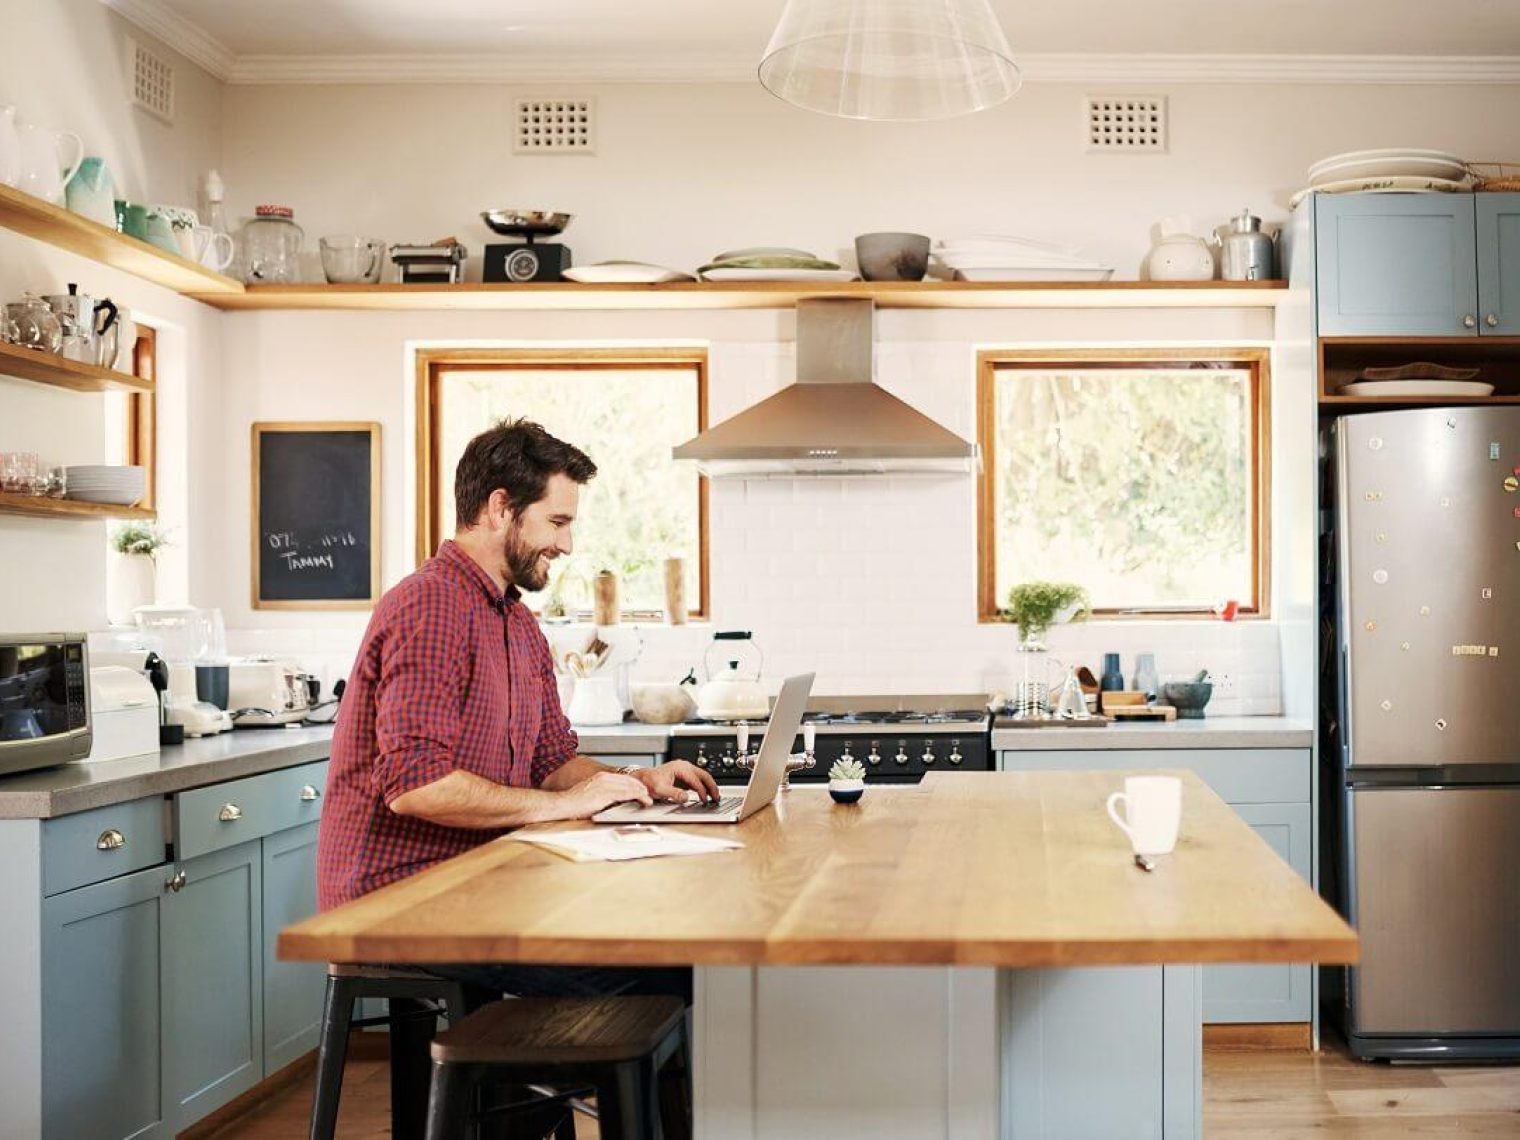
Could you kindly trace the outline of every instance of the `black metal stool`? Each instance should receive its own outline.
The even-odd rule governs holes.
[[[392,1136],[399,1140],[421,1140],[425,1130],[428,1074],[427,1046],[435,1034],[437,1018],[441,1012],[453,1026],[462,1023],[469,1009],[464,985],[403,967],[331,963],[329,967],[320,1033],[314,1097],[309,1130],[310,1140],[331,1140],[334,1136],[350,1029],[382,1024],[390,1027],[390,1053]],[[388,999],[389,1015],[357,1019],[353,1017],[354,1002],[365,997]]]
[[[520,1088],[594,1088],[602,1140],[649,1140],[690,1136],[691,1060],[684,1002],[671,996],[621,996],[601,998],[507,999],[479,1009],[432,1040],[432,1072],[426,1140],[459,1140],[472,1120],[539,1108],[555,1101],[568,1102],[571,1093],[526,1100],[476,1115],[472,1108],[476,1086],[488,1081]],[[681,1105],[666,1103],[662,1112],[659,1085],[660,1071],[672,1060],[682,1067]]]

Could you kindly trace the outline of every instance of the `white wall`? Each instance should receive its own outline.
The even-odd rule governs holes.
[[[795,245],[829,256],[847,252],[857,233],[899,228],[939,237],[984,231],[1022,234],[1078,244],[1116,267],[1118,278],[1137,278],[1152,224],[1165,215],[1189,214],[1201,234],[1246,206],[1279,221],[1312,160],[1344,150],[1400,145],[1439,148],[1483,159],[1520,153],[1520,87],[1180,86],[1170,89],[1170,150],[1164,155],[1120,156],[1086,154],[1082,98],[1102,88],[1032,84],[1005,104],[974,116],[931,124],[864,123],[823,117],[782,104],[755,85],[634,85],[551,92],[543,86],[230,87],[225,94],[228,202],[234,216],[271,201],[292,205],[313,249],[320,234],[358,231],[393,242],[426,241],[452,233],[471,247],[470,268],[478,279],[485,230],[478,211],[497,206],[563,210],[576,215],[564,238],[580,264],[622,257],[692,269],[719,251],[754,245]],[[599,118],[596,156],[514,156],[511,127],[515,97],[594,94]]]
[[[753,629],[765,652],[768,676],[817,668],[820,692],[863,692],[900,689],[941,692],[1006,689],[1013,677],[1014,628],[977,625],[975,596],[975,484],[969,479],[807,479],[715,483],[711,503],[712,618],[721,627]],[[716,423],[770,393],[792,377],[794,321],[790,312],[731,313],[568,314],[238,314],[228,319],[224,443],[228,471],[247,472],[250,423],[263,418],[378,419],[382,424],[383,568],[387,586],[413,568],[413,503],[407,465],[414,450],[410,350],[421,343],[562,343],[590,339],[620,343],[704,342],[711,359],[710,418]],[[1271,311],[1209,310],[1184,312],[884,312],[878,319],[878,377],[884,386],[966,437],[975,436],[975,351],[980,347],[1049,343],[1262,343],[1271,339]],[[1156,650],[1162,672],[1191,672],[1203,664],[1236,680],[1236,692],[1220,696],[1222,711],[1276,712],[1279,694],[1277,632],[1266,623],[1115,623],[1056,632],[1055,652],[1096,666],[1104,650],[1122,651],[1128,670],[1136,651]],[[249,607],[250,527],[245,474],[226,499],[217,589],[198,602],[223,606],[234,645],[247,650],[292,651],[331,682],[344,674],[367,615],[251,611]],[[676,679],[705,651],[711,629],[653,627],[608,635],[630,655],[643,643],[636,679]],[[1276,463],[1288,470],[1313,463],[1308,432],[1280,439]],[[588,636],[583,628],[555,634],[567,641]]]
[[[102,155],[132,198],[149,202],[193,204],[196,179],[219,160],[220,84],[182,58],[154,44],[178,69],[179,113],[171,126],[129,106],[125,76],[128,35],[154,43],[95,0],[6,0],[0,25],[0,105],[14,104],[20,119],[78,132],[90,154]],[[6,231],[0,231],[0,300],[18,299],[23,290],[63,293],[66,282],[78,282],[83,292],[112,298],[159,331],[161,517],[176,542],[163,559],[162,586],[165,597],[186,597],[203,567],[198,546],[219,527],[219,439],[208,436],[208,427],[219,423],[220,334],[217,313],[140,280]],[[105,626],[105,523],[0,517],[0,631],[94,630]],[[36,450],[47,463],[64,465],[102,462],[107,446],[103,397],[0,378],[0,451]]]

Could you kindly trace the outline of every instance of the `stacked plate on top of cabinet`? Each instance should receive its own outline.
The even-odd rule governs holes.
[[[1084,258],[1073,248],[1013,236],[995,235],[975,235],[970,237],[941,241],[933,248],[933,255],[942,267],[958,280],[985,282],[1037,281],[1041,282],[1104,281],[1112,277],[1113,269]]]
[[[1450,398],[1478,398],[1490,396],[1494,390],[1494,384],[1475,380],[1481,370],[1477,367],[1453,367],[1430,362],[1414,362],[1390,367],[1369,367],[1362,369],[1355,381],[1344,384],[1338,391],[1342,396],[1410,398],[1423,397]]]
[[[1328,157],[1310,165],[1308,172],[1309,184],[1290,198],[1290,209],[1310,193],[1385,192],[1447,192],[1462,191],[1470,188],[1468,163],[1459,157],[1445,152],[1407,148],[1386,148],[1342,153]]]
[[[66,467],[65,472],[65,498],[75,500],[114,505],[129,506],[139,501],[146,491],[145,469],[141,466],[83,465]]]

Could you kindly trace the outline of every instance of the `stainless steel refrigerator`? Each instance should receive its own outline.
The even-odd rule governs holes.
[[[1330,856],[1338,872],[1328,884],[1361,938],[1361,961],[1346,973],[1339,1004],[1349,1045],[1360,1057],[1406,1059],[1520,1057],[1520,407],[1418,409],[1343,416],[1332,424],[1327,458],[1326,707],[1322,752]]]

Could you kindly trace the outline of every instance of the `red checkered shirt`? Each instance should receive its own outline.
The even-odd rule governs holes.
[[[514,587],[501,592],[488,574],[452,541],[444,541],[434,557],[384,595],[373,614],[343,697],[333,746],[318,845],[318,902],[325,910],[498,837],[502,829],[456,829],[392,812],[389,805],[404,793],[462,769],[504,785],[534,788],[575,753],[579,742],[560,706],[548,642]]]

